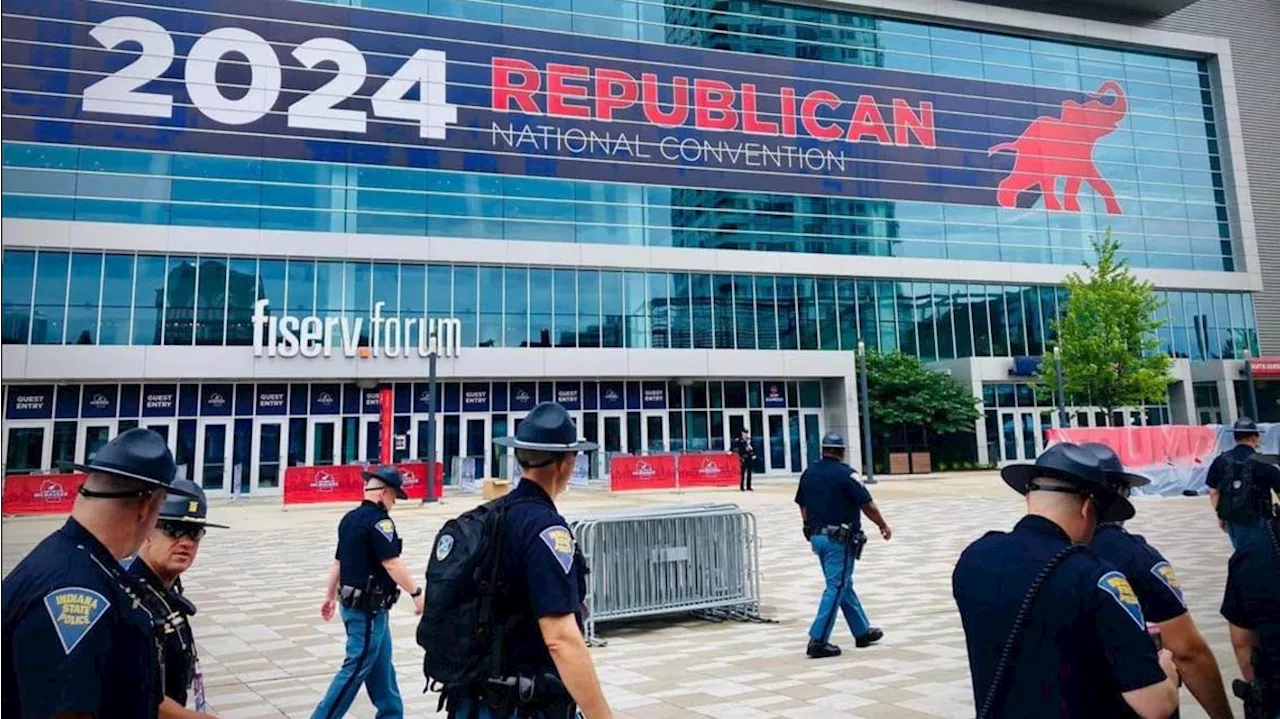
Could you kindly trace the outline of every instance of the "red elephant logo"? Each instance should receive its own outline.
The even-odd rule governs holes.
[[[1061,105],[1061,117],[1041,116],[1036,118],[1018,138],[989,147],[989,156],[1002,151],[1011,150],[1017,153],[1013,169],[998,185],[997,200],[999,207],[1016,208],[1019,194],[1037,186],[1044,197],[1046,210],[1080,212],[1078,194],[1085,181],[1105,200],[1107,214],[1121,214],[1121,208],[1109,183],[1100,175],[1092,157],[1094,148],[1100,139],[1115,131],[1127,112],[1127,97],[1117,81],[1105,81],[1083,104],[1067,99]],[[1066,178],[1064,200],[1059,202],[1056,184],[1060,178]]]

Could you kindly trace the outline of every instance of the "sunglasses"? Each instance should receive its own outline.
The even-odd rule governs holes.
[[[182,524],[171,522],[162,522],[157,525],[161,532],[171,539],[178,540],[184,538],[188,538],[198,543],[205,535],[206,531],[205,527]]]

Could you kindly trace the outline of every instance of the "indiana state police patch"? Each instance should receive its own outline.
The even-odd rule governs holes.
[[[567,575],[574,564],[574,545],[572,535],[566,527],[560,526],[553,526],[542,531],[539,536],[548,547]]]
[[[90,589],[78,587],[68,587],[53,591],[45,596],[44,603],[66,654],[70,654],[78,644],[110,607],[110,602],[98,592]]]
[[[1177,598],[1180,603],[1185,607],[1186,605],[1180,583],[1172,567],[1166,560],[1153,565],[1150,570]]]
[[[1134,620],[1140,628],[1145,631],[1146,626],[1138,599],[1127,579],[1121,572],[1112,571],[1105,574],[1099,579],[1098,586],[1110,595]]]
[[[375,525],[375,527],[380,534],[385,537],[388,542],[393,541],[395,536],[395,526],[393,521],[389,519],[384,519],[379,521]]]

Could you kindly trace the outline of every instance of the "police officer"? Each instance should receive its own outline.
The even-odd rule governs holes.
[[[1266,541],[1251,544],[1236,551],[1229,561],[1228,577],[1220,614],[1229,622],[1228,630],[1239,668],[1248,688],[1236,683],[1236,696],[1246,695],[1246,718],[1280,719],[1280,519],[1272,518],[1263,526]]]
[[[553,502],[569,485],[577,452],[594,450],[598,445],[580,440],[577,429],[567,411],[560,404],[546,402],[536,405],[518,427],[516,436],[494,440],[501,446],[512,447],[522,471],[522,479],[507,497],[503,523],[505,555],[501,566],[510,592],[504,605],[513,615],[506,635],[502,671],[505,676],[535,679],[531,694],[512,711],[495,709],[489,697],[473,696],[449,697],[449,716],[459,719],[560,719],[574,716],[575,708],[589,719],[611,719],[612,714],[599,682],[583,635],[585,580],[585,567],[568,524]]]
[[[88,464],[75,467],[86,475],[70,517],[63,526],[40,542],[3,581],[2,636],[0,640],[0,714],[7,719],[43,719],[57,716],[155,718],[161,699],[158,635],[153,631],[153,616],[140,602],[140,584],[122,568],[120,561],[133,556],[154,527],[168,488],[173,484],[176,466],[164,439],[151,430],[135,429],[122,433],[98,450]],[[175,494],[188,494],[183,488],[173,487]]]
[[[748,429],[744,428],[739,437],[734,441],[733,448],[740,461],[740,491],[753,491],[752,485],[753,469],[755,457],[755,452]]]
[[[1239,549],[1244,543],[1266,541],[1262,529],[1264,520],[1271,515],[1271,492],[1280,493],[1280,467],[1256,461],[1254,456],[1260,443],[1260,433],[1255,421],[1246,417],[1242,417],[1233,424],[1233,434],[1237,445],[1215,458],[1208,469],[1206,478],[1211,504],[1218,516],[1220,526],[1228,535],[1234,549]],[[1234,488],[1224,487],[1225,481],[1238,482],[1234,470],[1248,470],[1251,474],[1253,510],[1247,519],[1224,519],[1220,505],[1224,493],[1229,492]]]
[[[830,431],[821,439],[822,459],[805,470],[800,479],[794,502],[799,505],[805,537],[820,560],[825,580],[825,587],[816,616],[810,628],[807,654],[811,659],[837,656],[842,652],[838,646],[829,643],[838,608],[843,614],[859,648],[868,647],[883,637],[883,631],[870,624],[852,584],[854,566],[866,537],[861,531],[861,513],[877,525],[884,540],[892,538],[891,529],[854,469],[843,462],[846,444],[842,434]]]
[[[1156,627],[1163,647],[1170,650],[1180,675],[1211,719],[1230,719],[1233,715],[1227,699],[1220,671],[1212,651],[1198,629],[1185,602],[1179,581],[1170,563],[1140,535],[1131,534],[1118,522],[1099,522],[1089,548],[1102,559],[1113,564],[1126,576],[1139,601],[1145,621]],[[1132,488],[1148,485],[1148,478],[1126,472],[1118,456],[1108,446],[1098,443],[1087,443],[1080,446],[1095,453],[1108,477],[1122,496],[1128,497]]]
[[[203,490],[193,482],[178,478],[173,486],[193,494],[194,498],[170,492],[162,507],[156,528],[144,542],[130,568],[131,573],[143,582],[143,601],[163,623],[162,668],[164,698],[159,709],[159,719],[211,719],[206,713],[204,689],[190,620],[197,608],[184,596],[180,575],[192,566],[207,528],[228,528],[207,520],[208,506]],[[194,711],[186,708],[189,692],[194,694]]]
[[[346,656],[323,699],[312,714],[312,719],[334,719],[345,715],[363,684],[381,719],[403,717],[403,706],[392,660],[392,643],[388,612],[398,598],[397,586],[413,598],[416,615],[423,612],[423,593],[401,558],[402,541],[388,513],[398,499],[408,499],[399,471],[392,465],[361,473],[366,481],[362,503],[346,514],[340,522],[335,560],[330,570],[321,616],[327,622],[333,617],[336,604],[341,603],[341,615],[347,635]]]
[[[1123,573],[1085,548],[1099,521],[1122,521],[1133,516],[1133,505],[1115,490],[1095,454],[1068,442],[1048,448],[1033,464],[1010,465],[1001,472],[1005,483],[1026,497],[1027,515],[1008,533],[990,532],[963,551],[953,573],[953,591],[965,633],[978,718],[1030,719],[1050,715],[1066,719],[1131,716],[1133,712],[1144,719],[1165,719],[1178,709],[1177,670],[1167,649],[1158,652],[1147,632],[1141,605]]]

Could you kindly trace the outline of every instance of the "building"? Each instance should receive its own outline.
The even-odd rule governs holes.
[[[180,9],[149,0],[123,7],[80,0],[7,0],[3,37],[3,353],[6,473],[40,471],[82,459],[120,430],[143,424],[166,433],[182,467],[211,493],[275,493],[285,466],[366,461],[378,456],[378,387],[393,387],[397,460],[426,454],[426,349],[440,347],[437,443],[451,475],[504,471],[490,440],[509,434],[537,400],[560,400],[607,452],[719,450],[744,426],[758,439],[760,472],[797,472],[815,457],[824,430],[859,435],[855,348],[912,352],[971,387],[985,408],[974,437],[952,444],[953,457],[986,464],[1034,457],[1056,415],[1018,372],[1053,350],[1051,324],[1067,299],[1061,281],[1087,257],[1090,238],[1110,229],[1136,271],[1156,284],[1168,305],[1161,346],[1177,359],[1168,404],[1117,413],[1123,424],[1212,421],[1234,415],[1243,357],[1259,354],[1254,296],[1263,290],[1260,244],[1278,239],[1274,209],[1253,213],[1258,191],[1280,191],[1243,162],[1247,139],[1267,159],[1277,150],[1241,127],[1261,116],[1243,95],[1274,102],[1232,52],[1275,33],[1277,16],[1267,0],[1232,5],[1232,39],[1199,34],[1194,16],[1222,0],[1099,0],[1060,16],[1026,3],[890,0],[802,4],[755,0],[340,0],[186,0]],[[1101,424],[1097,408],[1072,407],[1072,423]]]

